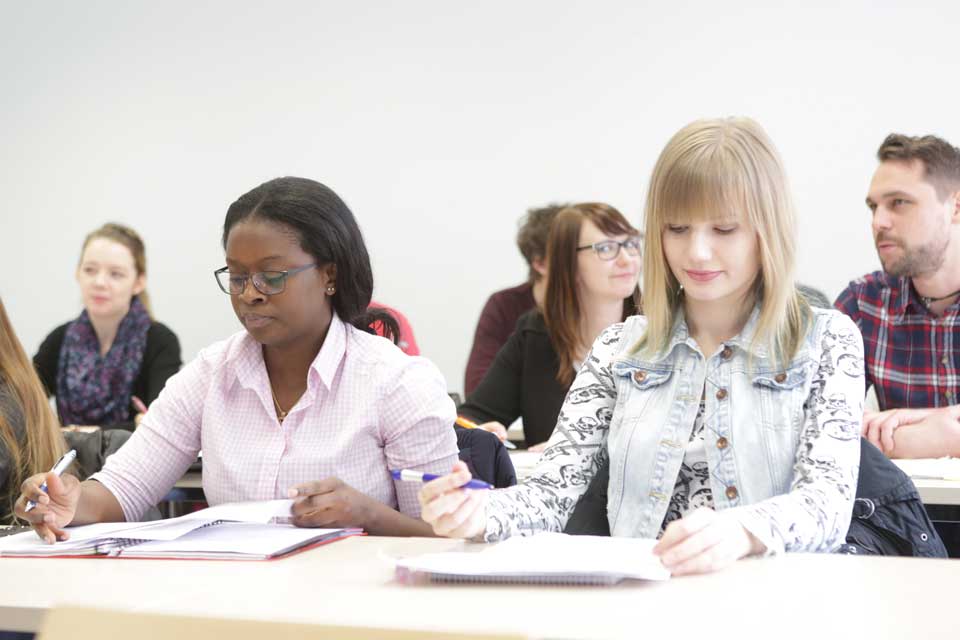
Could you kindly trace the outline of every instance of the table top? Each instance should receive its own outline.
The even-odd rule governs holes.
[[[359,537],[343,540],[284,559],[266,562],[111,559],[30,559],[0,558],[0,629],[37,630],[47,609],[57,605],[93,606],[120,610],[239,619],[432,630],[519,633],[537,637],[592,638],[636,637],[638,628],[654,630],[684,629],[684,635],[708,634],[712,637],[760,637],[776,630],[778,637],[828,637],[955,637],[954,625],[942,623],[955,606],[955,589],[960,580],[960,561],[824,555],[794,555],[741,561],[721,572],[660,582],[632,582],[610,587],[436,585],[408,586],[394,581],[392,558],[464,547],[464,543],[448,539]]]

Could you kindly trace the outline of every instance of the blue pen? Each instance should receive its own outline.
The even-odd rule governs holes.
[[[402,470],[392,470],[391,474],[396,480],[407,481],[427,482],[438,479],[443,476],[404,469]],[[481,480],[471,479],[470,481],[460,487],[462,488],[477,489],[492,489],[493,486]]]
[[[50,472],[60,477],[66,469],[73,462],[77,455],[77,451],[72,449],[65,453],[54,465]],[[36,507],[36,503],[30,499],[25,506],[25,511],[29,512]],[[46,493],[48,488],[45,479],[39,488]]]

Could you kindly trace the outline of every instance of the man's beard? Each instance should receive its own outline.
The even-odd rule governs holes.
[[[916,277],[937,271],[944,265],[950,238],[949,229],[943,229],[942,233],[938,233],[926,244],[913,248],[906,247],[902,242],[886,237],[881,233],[877,238],[876,243],[878,244],[883,241],[896,243],[902,250],[903,254],[898,258],[892,259],[888,262],[881,261],[884,271],[895,277]]]

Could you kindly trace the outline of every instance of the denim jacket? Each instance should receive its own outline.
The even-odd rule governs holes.
[[[756,308],[741,332],[706,358],[690,335],[684,320],[678,319],[666,348],[653,358],[632,352],[646,328],[646,318],[637,316],[605,330],[597,340],[569,391],[548,446],[532,476],[516,487],[491,493],[484,538],[490,541],[545,530],[560,531],[603,460],[609,455],[610,471],[607,511],[612,536],[658,537],[702,397],[705,404],[705,446],[715,509],[737,520],[766,546],[767,552],[832,550],[843,544],[855,498],[863,404],[863,360],[861,335],[850,318],[834,310],[813,309],[813,321],[800,347],[787,367],[778,367],[764,346],[752,343],[759,315]]]

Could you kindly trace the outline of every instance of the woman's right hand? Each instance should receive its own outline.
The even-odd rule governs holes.
[[[430,525],[438,536],[457,538],[473,538],[483,534],[486,525],[485,508],[488,497],[488,490],[461,489],[472,477],[465,463],[459,460],[454,466],[451,473],[425,484],[419,491],[418,496],[421,507],[421,518]]]
[[[17,517],[30,523],[41,538],[51,544],[58,540],[67,540],[69,535],[64,529],[74,518],[81,493],[80,481],[69,473],[62,476],[50,472],[33,475],[21,484],[21,494],[15,504],[14,510]],[[37,504],[31,511],[26,510],[27,502],[31,500]],[[47,484],[47,492],[42,491],[40,487],[45,480]]]
[[[492,421],[477,425],[477,428],[490,432],[497,436],[502,441],[506,441],[508,436],[506,427],[498,421]]]

